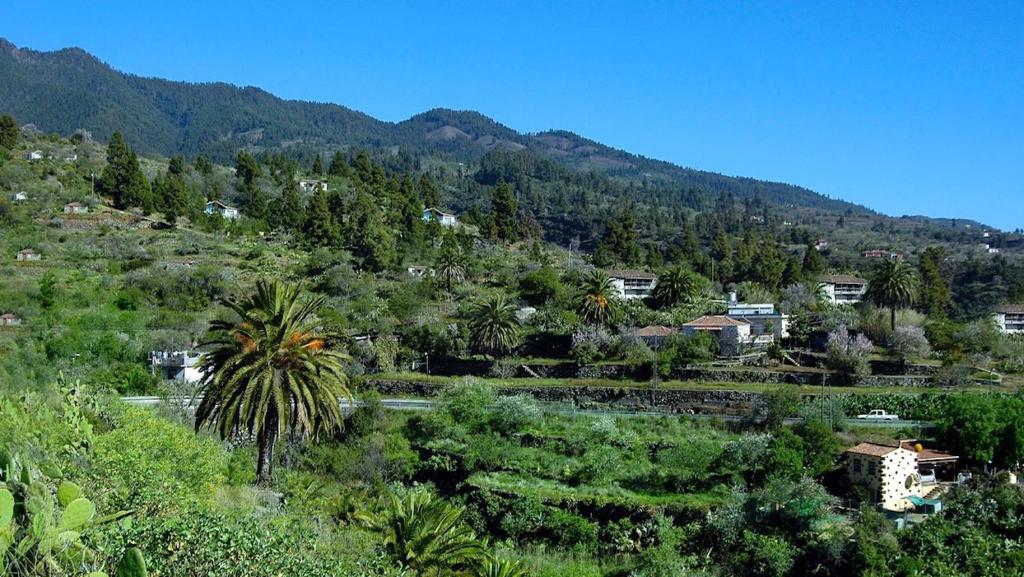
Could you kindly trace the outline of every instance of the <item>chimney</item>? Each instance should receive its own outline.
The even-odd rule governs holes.
[[[737,298],[737,293],[734,291],[730,291],[728,294],[728,299],[729,305],[735,305],[738,303]]]

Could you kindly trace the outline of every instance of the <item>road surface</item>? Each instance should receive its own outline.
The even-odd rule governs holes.
[[[567,408],[563,406],[546,406],[541,402],[541,408],[547,412],[570,415],[639,417],[683,416],[698,419],[706,419],[728,421],[742,421],[744,416],[730,415],[676,413],[664,411],[640,411],[628,410]],[[934,428],[936,424],[926,421],[903,420],[887,421],[874,421],[853,418],[844,420],[847,426],[867,426],[891,428]],[[432,410],[435,406],[434,401],[426,399],[385,398],[380,401],[385,408],[397,410]],[[160,396],[132,396],[121,398],[127,403],[139,406],[157,406],[166,400]],[[342,400],[342,409],[349,410],[362,406],[364,402],[357,400],[352,401]],[[200,399],[165,399],[182,405],[194,406]],[[803,420],[799,418],[790,418],[785,420],[785,424],[798,424]]]

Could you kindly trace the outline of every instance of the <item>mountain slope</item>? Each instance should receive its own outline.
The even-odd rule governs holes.
[[[524,135],[477,112],[434,109],[398,123],[385,122],[339,105],[280,99],[264,90],[221,83],[189,83],[141,77],[119,72],[79,48],[71,48],[47,53],[20,48],[0,38],[0,112],[12,113],[22,123],[32,123],[44,131],[67,134],[79,128],[90,130],[97,139],[107,140],[114,130],[120,130],[134,147],[145,153],[193,155],[203,153],[223,161],[232,158],[239,147],[273,150],[299,144],[317,149],[345,146],[376,148],[399,147],[420,154],[439,154],[463,161],[475,161],[493,149],[528,150],[576,170],[598,172],[629,179],[656,179],[742,198],[761,196],[765,201],[841,211],[869,212],[863,207],[827,197],[798,186],[723,175],[686,168],[621,151],[563,130]]]

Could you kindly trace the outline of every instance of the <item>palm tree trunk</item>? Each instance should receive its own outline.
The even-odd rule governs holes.
[[[261,431],[257,438],[258,450],[257,471],[256,484],[261,487],[268,487],[272,483],[273,475],[273,467],[274,451],[277,439],[277,427],[275,422],[272,426],[266,426]]]
[[[894,304],[890,307],[891,317],[891,330],[895,333],[896,325],[896,305]]]

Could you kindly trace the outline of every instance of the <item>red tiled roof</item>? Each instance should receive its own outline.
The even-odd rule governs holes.
[[[706,315],[684,324],[683,326],[695,328],[712,329],[719,329],[730,326],[749,326],[749,322],[735,319],[725,315]]]
[[[866,442],[863,442],[846,450],[845,453],[850,453],[870,456],[881,457],[886,455],[898,449],[898,447]]]
[[[915,446],[916,440],[902,440],[899,447],[916,452],[920,463],[930,463],[954,461],[958,460],[958,456],[946,452],[923,448],[921,451],[916,451]]]
[[[651,325],[635,330],[632,334],[637,337],[667,337],[678,333],[673,328],[660,325]]]

